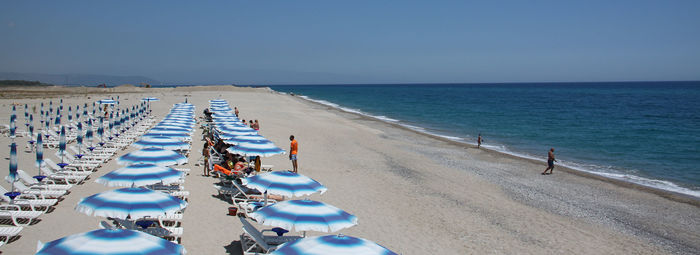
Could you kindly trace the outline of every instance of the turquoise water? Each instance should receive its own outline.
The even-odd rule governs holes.
[[[535,84],[464,84],[366,85],[313,85],[271,86],[274,90],[302,95],[310,99],[349,111],[369,115],[384,121],[395,122],[417,130],[473,144],[477,135],[482,133],[486,147],[520,156],[544,160],[548,149],[554,147],[560,164],[610,177],[683,193],[700,197],[700,82],[655,82],[631,83],[557,83]]]

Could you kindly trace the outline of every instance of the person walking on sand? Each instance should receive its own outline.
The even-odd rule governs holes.
[[[547,164],[548,162],[548,167],[546,168],[542,174],[542,175],[546,175],[548,169],[550,172],[551,175],[554,168],[554,162],[556,161],[554,153],[554,148],[550,148],[549,152],[548,153],[548,159]]]
[[[480,148],[482,142],[482,138],[481,134],[478,135],[477,144],[477,148]]]
[[[234,107],[234,112],[236,116],[237,118],[239,114],[239,109],[238,111],[237,107]]]
[[[204,166],[203,170],[204,172],[204,176],[210,176],[210,172],[211,170],[209,164],[210,153],[209,150],[209,146],[208,142],[205,142],[204,145],[203,149],[202,154],[204,158]]]
[[[291,135],[289,139],[290,139],[291,143],[290,144],[290,153],[289,158],[292,162],[293,168],[293,172],[296,173],[297,173],[298,169],[297,161],[298,147],[298,143],[295,139],[294,135]]]

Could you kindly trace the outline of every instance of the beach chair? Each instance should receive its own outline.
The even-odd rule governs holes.
[[[45,167],[47,166],[51,169],[57,173],[62,174],[79,175],[86,176],[92,173],[92,171],[89,171],[81,170],[75,167],[69,165],[63,168],[62,169],[59,165],[49,158],[45,158],[43,166]]]
[[[70,166],[74,167],[83,171],[92,171],[102,163],[101,161],[96,161],[89,157],[84,157],[79,159],[74,155],[67,151],[64,151],[62,158],[61,153],[57,152],[54,154],[58,159],[63,158],[64,162],[69,163],[69,167]]]
[[[277,236],[276,231],[274,235],[264,235],[263,232],[275,232],[270,229],[259,231],[243,217],[238,217],[242,224],[243,232],[240,237],[241,248],[244,255],[255,254],[266,254],[274,250],[279,245],[288,242],[294,241],[303,237],[299,236]]]
[[[59,201],[56,199],[50,199],[39,196],[32,194],[22,194],[14,199],[14,201],[4,194],[8,192],[4,187],[0,186],[0,199],[1,199],[8,204],[12,204],[17,205],[21,207],[29,208],[33,211],[39,211],[44,212],[48,211],[49,207],[54,205]],[[43,208],[43,210],[36,210],[39,208]]]
[[[26,185],[30,187],[34,187],[43,188],[51,190],[68,190],[74,186],[68,183],[64,184],[57,184],[54,180],[47,177],[41,182],[39,182],[24,171],[20,169],[17,172],[17,177]]]
[[[88,176],[89,175],[79,175],[71,173],[59,172],[55,172],[51,169],[47,167],[43,166],[42,165],[42,170],[46,175],[49,178],[54,181],[61,181],[66,184],[78,184],[83,182]],[[68,171],[71,172],[73,171]]]
[[[26,210],[22,210],[20,206],[12,204],[6,204],[4,205],[0,205],[0,220],[10,221],[13,225],[18,226],[26,226],[30,225],[33,221],[44,213],[40,211]],[[20,220],[25,221],[25,223],[20,223]]]
[[[7,242],[12,238],[18,235],[23,229],[23,227],[19,227],[15,226],[14,227],[6,226],[8,227],[5,226],[1,227],[0,228],[0,237],[5,237],[5,242],[4,240],[3,244]]]
[[[233,204],[235,204],[238,210],[238,214],[248,217],[248,214],[253,212],[265,206],[265,200],[263,194],[262,194],[256,190],[246,188],[242,186],[235,181],[231,182],[233,187],[239,191],[232,195],[231,196],[231,200]],[[267,198],[267,205],[269,205],[277,202],[278,201],[273,199]]]
[[[68,192],[65,190],[53,190],[38,188],[31,188],[27,186],[21,181],[14,181],[10,176],[6,176],[5,179],[9,184],[13,185],[17,190],[23,194],[29,194],[40,195],[47,198],[60,198]]]

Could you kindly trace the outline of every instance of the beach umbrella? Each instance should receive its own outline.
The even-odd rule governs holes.
[[[61,163],[56,164],[58,165],[62,168],[68,165],[67,163],[64,163],[64,159],[66,147],[66,136],[65,127],[61,125],[61,129],[59,141],[59,153],[61,156]]]
[[[318,182],[306,176],[289,171],[275,171],[257,175],[250,177],[241,179],[242,184],[249,188],[258,190],[262,193],[267,193],[273,195],[279,195],[289,197],[309,195],[319,191],[322,194],[328,189]]]
[[[127,187],[133,187],[150,185],[159,183],[166,184],[177,182],[183,177],[185,173],[169,167],[161,166],[150,164],[134,164],[113,171],[102,176],[94,180],[98,183],[112,187],[118,186]]]
[[[112,137],[114,125],[113,120],[113,113],[110,113],[109,116],[108,126],[109,134],[109,138],[110,140],[114,137]]]
[[[14,139],[16,135],[16,108],[13,104],[12,108],[12,112],[10,116],[10,136],[14,142]]]
[[[41,174],[41,167],[43,163],[43,145],[42,138],[41,134],[38,134],[37,137],[36,157],[36,165],[39,169]]]
[[[223,139],[230,139],[234,138],[238,136],[243,136],[258,135],[257,131],[253,131],[255,130],[251,131],[219,131],[219,137]]]
[[[60,99],[60,104],[59,109],[62,110],[63,110],[63,99]]]
[[[68,108],[67,120],[68,118],[68,124],[72,123],[72,109],[70,105]]]
[[[217,128],[218,129],[222,132],[226,133],[227,132],[251,132],[255,133],[258,132],[248,126],[244,126],[224,125],[218,125]]]
[[[76,111],[75,113],[76,117],[76,121],[80,122],[80,106],[78,105],[76,105]]]
[[[168,150],[190,150],[190,144],[186,142],[180,140],[167,137],[144,137],[143,139],[135,142],[130,145],[136,148],[158,148]]]
[[[104,132],[103,122],[103,118],[101,115],[98,119],[99,125],[97,130],[97,134],[99,137],[100,142],[97,144],[100,144],[100,146],[103,146],[104,144],[103,136]]]
[[[357,217],[333,206],[321,202],[310,200],[287,200],[263,207],[249,214],[249,217],[264,225],[279,227],[289,230],[293,228],[298,232],[305,231],[334,232],[352,226],[357,225]]]
[[[143,137],[162,137],[173,138],[181,140],[185,140],[191,136],[190,134],[177,132],[169,132],[160,131],[156,132],[149,132],[143,135]]]
[[[170,150],[166,150],[158,148],[146,148],[131,152],[122,156],[117,159],[117,163],[121,165],[127,165],[139,163],[147,163],[154,164],[162,166],[166,166],[183,164],[187,162],[187,158],[184,156],[174,151]]]
[[[133,220],[148,217],[169,216],[183,209],[187,206],[187,202],[162,192],[152,190],[144,188],[123,188],[95,194],[81,199],[75,208],[76,211],[92,216],[110,217],[122,219],[129,217]]]
[[[57,109],[54,125],[56,127],[60,126],[61,124],[61,116],[59,110]]]
[[[242,142],[234,146],[227,148],[228,153],[250,156],[256,156],[267,157],[279,154],[285,154],[285,151],[277,147],[271,142],[262,143]]]
[[[230,138],[224,139],[224,143],[229,144],[236,145],[242,142],[261,143],[266,143],[270,142],[270,141],[263,137],[259,135],[248,135],[244,136],[232,136],[234,137],[226,136]]]
[[[176,126],[160,126],[160,125],[152,128],[148,131],[155,131],[159,132],[163,131],[172,132],[187,133],[191,133],[193,129],[192,128],[188,128]]]
[[[145,97],[147,98],[143,98],[140,100],[148,102],[155,101],[159,101],[159,99],[154,97]]]
[[[82,150],[83,139],[82,124],[81,122],[78,122],[77,127],[77,137],[76,137],[78,148],[78,152],[80,153]],[[79,154],[76,155],[76,157],[81,158],[82,156],[83,155]]]
[[[92,151],[94,149],[93,144],[93,133],[92,124],[92,120],[88,119],[87,122],[87,129],[85,135],[85,139],[90,142],[90,144],[88,148],[89,149]]]
[[[8,176],[12,179],[12,189],[9,191],[13,192],[14,190],[14,183],[16,179],[17,171],[18,168],[17,163],[17,146],[15,142],[12,142],[10,146],[10,153],[9,168],[9,172]]]
[[[38,247],[37,255],[61,254],[72,255],[100,254],[107,255],[144,254],[178,255],[187,253],[185,249],[182,245],[176,244],[159,237],[144,233],[139,231],[123,229],[101,229],[93,231],[71,235],[50,242],[44,243],[38,242],[37,249]]]
[[[323,255],[327,254],[342,255],[353,255],[357,254],[370,255],[396,255],[398,254],[374,242],[365,239],[342,235],[329,235],[325,236],[319,236],[303,238],[285,243],[277,247],[274,251],[269,254],[274,255],[296,255],[300,254],[313,255]]]
[[[97,102],[97,103],[103,105],[101,104],[113,105],[117,102],[116,101],[112,99],[102,99],[98,101]]]

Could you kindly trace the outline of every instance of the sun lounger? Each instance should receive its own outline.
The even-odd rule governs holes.
[[[270,252],[280,244],[300,239],[300,236],[277,236],[277,234],[273,235],[264,235],[263,233],[268,231],[273,232],[272,230],[267,230],[259,231],[243,217],[239,217],[243,227],[243,233],[240,237],[241,248],[244,255],[255,254],[265,254]]]
[[[42,167],[43,174],[44,172],[49,179],[56,181],[63,181],[67,184],[78,184],[83,182],[88,176],[89,175],[81,175],[72,173],[72,171],[66,172],[55,172],[51,169],[48,167]]]
[[[22,210],[20,206],[9,204],[4,205],[0,205],[0,219],[5,220],[10,220],[16,226],[28,226],[35,219],[36,219],[44,213],[41,211],[26,210]],[[26,223],[19,223],[20,219]]]
[[[42,196],[38,196],[33,194],[22,194],[15,198],[14,201],[4,194],[8,192],[4,187],[0,186],[0,198],[8,204],[12,203],[21,207],[27,207],[34,211],[40,211],[44,212],[48,211],[49,207],[54,205],[59,201],[56,199],[47,199]],[[43,208],[45,210],[36,210],[39,208]]]
[[[17,190],[23,194],[30,194],[39,195],[43,196],[47,198],[59,198],[68,192],[65,190],[53,190],[38,188],[30,188],[20,181],[15,181],[13,185],[13,179],[8,176],[5,177],[6,182],[7,182],[14,186]]]
[[[17,172],[17,177],[26,185],[30,187],[35,187],[44,188],[52,190],[68,190],[74,186],[71,184],[57,184],[54,180],[47,177],[41,182],[39,182],[24,171],[20,169]]]
[[[78,169],[69,165],[63,168],[61,168],[58,164],[54,162],[50,159],[45,157],[43,166],[45,167],[47,166],[51,169],[57,173],[61,174],[80,175],[84,176],[88,175],[92,173],[92,171],[87,171]]]
[[[2,226],[4,227],[0,227],[0,237],[5,237],[5,242],[9,241],[11,238],[17,236],[22,231],[23,227],[16,227],[18,226],[10,227],[6,227]]]

